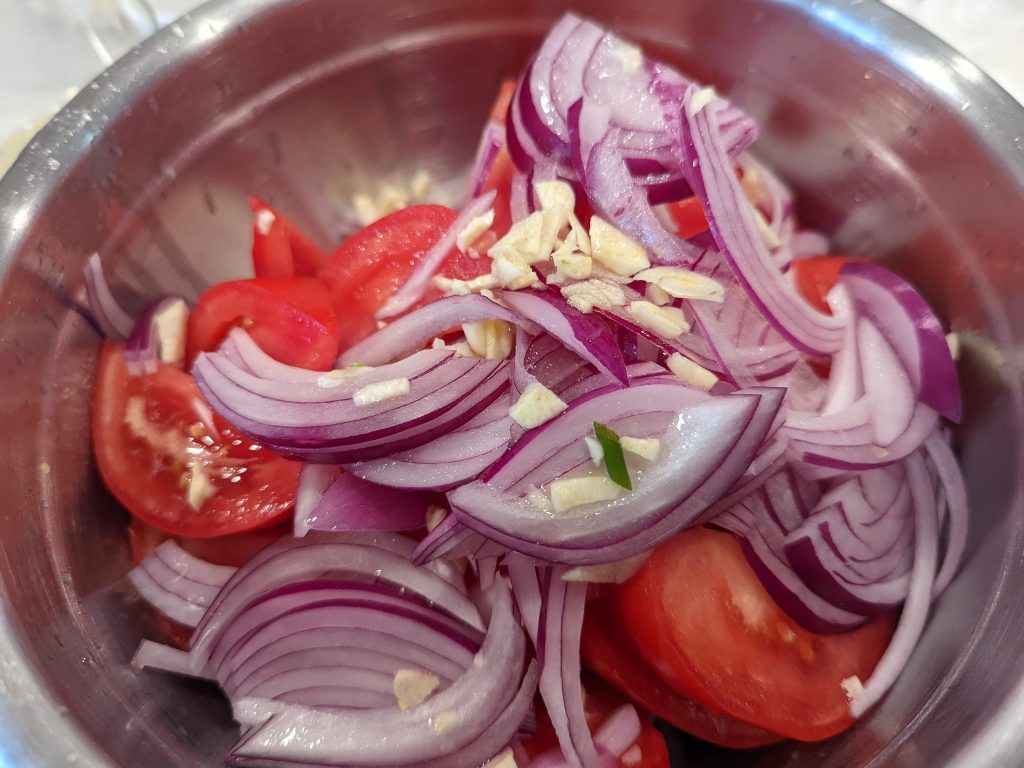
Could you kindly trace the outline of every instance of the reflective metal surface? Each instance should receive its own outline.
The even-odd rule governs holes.
[[[213,766],[235,736],[226,706],[204,686],[134,670],[126,664],[137,641],[156,630],[123,581],[128,565],[124,515],[103,490],[89,458],[89,403],[98,337],[71,307],[80,295],[83,259],[100,251],[119,292],[134,309],[163,289],[194,296],[204,284],[247,270],[248,193],[268,197],[327,247],[351,226],[351,194],[428,169],[438,182],[438,195],[454,197],[497,81],[515,71],[564,4],[502,0],[227,0],[206,7],[132,52],[53,119],[0,184],[0,467],[0,763],[18,766]],[[1024,621],[1019,440],[1024,435],[1018,369],[1024,320],[1024,112],[969,63],[901,18],[869,0],[583,0],[573,4],[721,88],[763,121],[758,152],[797,187],[804,218],[836,234],[841,248],[882,258],[917,281],[962,337],[967,420],[955,439],[966,469],[975,521],[968,562],[942,601],[909,669],[881,707],[851,732],[823,745],[769,748],[740,758],[686,743],[687,765],[989,767],[1024,764]]]

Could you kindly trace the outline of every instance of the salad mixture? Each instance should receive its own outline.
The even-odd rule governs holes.
[[[789,189],[748,153],[758,128],[744,111],[592,22],[569,14],[554,26],[519,78],[503,84],[482,136],[462,209],[419,203],[382,216],[327,253],[272,207],[253,200],[253,277],[212,285],[193,306],[167,295],[133,318],[114,299],[95,256],[85,270],[94,320],[108,337],[99,360],[93,427],[96,460],[107,486],[130,513],[134,585],[162,616],[166,637],[141,644],[134,664],[214,681],[230,700],[242,733],[226,763],[257,766],[667,767],[668,754],[651,716],[704,740],[740,750],[790,739],[815,742],[840,733],[878,702],[898,677],[963,554],[967,522],[965,490],[943,423],[962,415],[954,357],[939,321],[913,286],[878,264],[831,255],[823,235],[800,229]]]

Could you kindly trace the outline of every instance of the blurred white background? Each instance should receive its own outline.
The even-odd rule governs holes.
[[[0,0],[0,172],[6,167],[39,126],[98,73],[138,41],[200,4],[199,0]],[[884,0],[959,49],[1024,103],[1024,0]]]

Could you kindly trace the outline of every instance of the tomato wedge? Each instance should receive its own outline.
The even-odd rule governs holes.
[[[894,632],[892,616],[886,616],[852,632],[832,635],[813,634],[796,624],[772,600],[745,559],[739,542],[732,534],[701,528],[686,531],[657,549],[638,573],[613,592],[616,606],[634,646],[675,690],[716,712],[798,741],[818,741],[839,733],[852,724],[842,680],[854,676],[867,680]]]
[[[97,464],[108,489],[133,515],[149,525],[171,535],[198,538],[213,537],[273,526],[291,515],[301,463],[283,459],[242,436],[212,412],[188,373],[161,363],[155,373],[130,377],[126,370],[122,344],[106,342],[101,354],[93,407],[92,437]]]
[[[664,739],[652,723],[649,715],[641,709],[637,709],[641,722],[641,733],[636,742],[623,755],[618,764],[623,768],[670,768],[669,755]],[[628,701],[601,679],[590,675],[585,675],[583,681],[586,694],[584,704],[587,721],[592,733],[596,733],[610,714]],[[545,752],[558,746],[558,739],[544,707],[539,705],[537,729],[533,735],[521,738],[520,742],[528,756],[532,759]]]
[[[250,206],[254,215],[252,252],[255,277],[279,278],[300,276],[315,277],[328,255],[295,226],[290,220],[258,198],[250,198]]]
[[[317,279],[301,277],[285,278],[257,278],[219,283],[204,292],[190,316],[188,334],[188,353],[190,362],[201,352],[218,348],[232,327],[243,327],[264,352],[283,363],[313,370],[331,370],[339,353],[340,329],[326,289]]]
[[[761,746],[782,741],[780,736],[725,716],[711,713],[704,707],[674,690],[637,652],[622,630],[614,608],[604,599],[598,598],[587,603],[581,649],[584,665],[631,700],[679,729],[706,741],[725,747],[741,749]]]
[[[832,255],[823,255],[794,260],[789,268],[798,291],[807,301],[825,314],[832,314],[826,298],[838,281],[841,269],[846,263],[864,261],[860,258]]]
[[[442,205],[424,204],[413,206],[394,212],[363,228],[344,241],[329,258],[320,272],[320,277],[327,286],[339,323],[341,341],[344,347],[351,346],[375,331],[378,327],[374,315],[408,278],[422,258],[453,224],[458,213]],[[468,279],[490,271],[490,261],[483,257],[475,259],[453,248],[438,273],[453,278]],[[425,303],[438,297],[440,292],[430,291],[420,303]]]

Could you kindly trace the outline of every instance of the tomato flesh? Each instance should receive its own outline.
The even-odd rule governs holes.
[[[122,344],[107,342],[101,354],[93,410],[93,450],[106,486],[129,512],[150,526],[171,535],[200,538],[218,536],[269,527],[286,519],[291,513],[301,464],[283,459],[241,435],[209,409],[191,376],[179,369],[160,363],[155,373],[129,377],[126,369]],[[189,487],[194,495],[190,504]]]
[[[250,206],[254,214],[252,251],[254,272],[257,277],[279,278],[301,276],[314,277],[328,256],[294,224],[280,213],[258,198],[250,198]]]
[[[789,268],[798,291],[808,302],[825,314],[832,314],[827,300],[828,294],[838,281],[841,270],[845,264],[864,260],[859,258],[833,255],[823,255],[794,260]]]
[[[339,322],[340,336],[343,347],[351,346],[378,329],[374,315],[410,276],[423,257],[451,226],[459,214],[441,205],[426,204],[411,206],[392,213],[363,228],[344,241],[331,255],[320,272],[320,277],[327,286]],[[454,248],[438,271],[441,275],[465,279],[490,271],[489,260],[483,258],[473,259]],[[422,305],[440,296],[440,292],[431,289],[416,306]]]
[[[223,282],[208,289],[200,298],[189,319],[188,346],[189,359],[193,361],[200,352],[216,350],[233,327],[243,327],[264,352],[284,364],[315,370],[329,370],[333,368],[339,352],[340,330],[326,288],[317,279],[302,277],[285,278],[260,278]]]
[[[623,632],[613,606],[601,598],[587,602],[581,649],[584,665],[631,700],[679,729],[706,741],[728,748],[750,748],[775,743],[782,740],[778,735],[726,716],[713,714],[704,707],[675,690],[641,657]]]
[[[689,239],[707,231],[709,227],[704,211],[698,198],[690,197],[682,200],[666,204],[665,208],[676,228],[676,233],[680,238]]]
[[[704,705],[707,709],[793,739],[812,742],[833,736],[852,724],[847,696],[840,682],[852,676],[867,680],[894,632],[892,616],[886,616],[851,632],[832,635],[813,634],[792,621],[772,600],[745,559],[738,541],[732,534],[701,528],[684,532],[656,550],[638,573],[614,591],[616,607],[636,649],[674,689]]]

